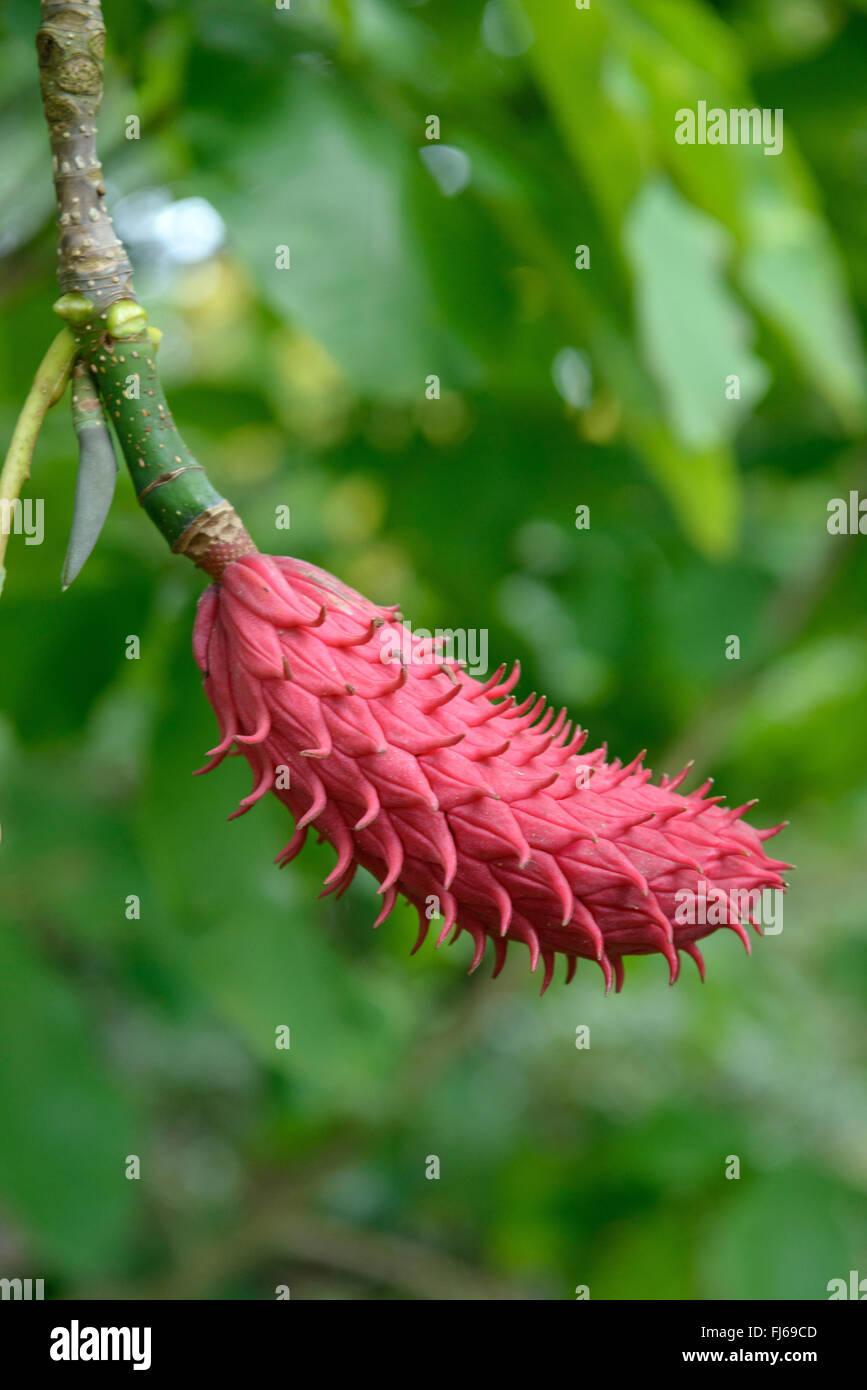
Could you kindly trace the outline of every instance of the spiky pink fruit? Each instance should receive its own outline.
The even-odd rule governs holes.
[[[528,946],[532,970],[542,958],[547,989],[558,951],[566,956],[570,981],[578,956],[599,963],[609,987],[622,985],[624,954],[662,953],[675,980],[682,949],[704,967],[696,941],[715,929],[715,923],[682,923],[677,894],[718,890],[736,905],[727,922],[750,950],[735,890],[781,889],[784,864],[766,857],[761,843],[778,829],[758,831],[739,819],[747,806],[728,811],[704,796],[710,783],[685,796],[675,790],[689,771],[654,786],[639,757],[627,766],[605,760],[605,748],[581,754],[585,736],[533,695],[518,705],[510,693],[519,675],[502,667],[483,685],[440,656],[435,639],[416,640],[391,608],[379,608],[329,574],[302,561],[254,553],[232,561],[199,601],[193,649],[222,736],[203,772],[215,767],[235,746],[254,769],[254,788],[233,815],[240,815],[272,789],[296,818],[294,834],[276,861],[285,865],[301,850],[311,824],[337,851],[337,863],[325,882],[326,892],[345,892],[360,863],[378,879],[383,902],[376,926],[389,915],[400,892],[420,913],[419,949],[437,907],[442,918],[437,944],[464,929],[476,943],[471,970],[480,964],[488,937],[494,942],[496,976],[512,940]]]

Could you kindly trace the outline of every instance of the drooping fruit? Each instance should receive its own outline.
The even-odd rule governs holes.
[[[415,639],[394,608],[380,608],[321,569],[293,559],[249,553],[229,562],[199,601],[193,648],[222,736],[203,772],[215,767],[233,748],[245,755],[253,771],[253,788],[234,815],[247,811],[272,790],[295,816],[295,832],[276,862],[286,865],[301,850],[311,826],[334,847],[338,860],[325,882],[326,892],[344,893],[360,864],[378,880],[384,921],[401,893],[419,910],[418,950],[436,913],[439,945],[451,931],[470,933],[475,947],[471,970],[479,965],[490,937],[499,974],[510,941],[527,945],[532,969],[544,962],[543,991],[551,981],[557,952],[567,957],[567,982],[581,957],[601,965],[608,989],[622,986],[624,955],[661,953],[676,979],[682,950],[704,967],[696,942],[714,930],[721,914],[704,921],[678,909],[691,898],[732,905],[722,916],[749,949],[742,907],[763,889],[782,889],[784,864],[766,856],[761,843],[782,827],[759,832],[740,818],[747,807],[723,809],[704,786],[686,796],[676,790],[690,770],[654,785],[639,757],[627,766],[605,760],[605,749],[581,752],[586,736],[534,695],[518,704],[512,694],[519,669],[478,682],[440,652],[435,639]]]

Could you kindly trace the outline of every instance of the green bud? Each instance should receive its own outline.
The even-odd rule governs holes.
[[[147,326],[147,334],[151,341],[158,347],[163,337],[163,331],[153,326]]]
[[[95,311],[95,306],[80,293],[65,293],[52,306],[54,312],[68,323],[76,325],[83,325],[89,322]]]
[[[112,304],[107,312],[106,323],[109,334],[115,339],[123,339],[140,335],[147,325],[147,313],[137,302],[130,300],[121,300]]]

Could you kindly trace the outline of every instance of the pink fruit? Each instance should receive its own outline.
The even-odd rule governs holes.
[[[547,989],[558,951],[567,958],[567,982],[579,956],[600,964],[608,987],[623,984],[623,955],[661,953],[676,979],[682,949],[704,967],[696,942],[715,929],[716,921],[686,921],[677,904],[700,893],[735,905],[726,922],[750,948],[735,893],[782,888],[784,863],[766,857],[761,843],[779,829],[757,831],[740,818],[746,807],[723,809],[704,787],[684,796],[676,790],[688,772],[654,786],[639,757],[626,767],[605,761],[605,748],[582,754],[585,736],[533,695],[518,705],[511,694],[519,669],[504,678],[504,666],[483,685],[439,654],[436,641],[413,638],[393,608],[379,608],[329,574],[301,561],[252,553],[232,561],[199,600],[193,648],[222,736],[203,772],[215,767],[234,747],[249,759],[255,784],[234,815],[240,815],[272,789],[295,817],[295,831],[276,862],[286,864],[301,850],[311,825],[338,853],[325,891],[343,893],[361,864],[379,880],[383,922],[402,893],[419,911],[419,947],[435,914],[441,916],[437,946],[453,931],[470,933],[475,946],[471,969],[478,967],[490,937],[498,974],[511,941],[526,944],[534,971],[541,957]]]

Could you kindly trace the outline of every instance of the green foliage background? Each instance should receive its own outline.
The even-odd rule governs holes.
[[[867,1106],[864,1088],[867,540],[827,534],[827,502],[865,484],[863,316],[867,299],[867,4],[836,0],[596,0],[582,13],[563,0],[508,3],[296,0],[289,11],[231,0],[105,0],[109,53],[102,145],[112,204],[141,189],[208,198],[228,227],[225,248],[206,262],[168,269],[134,245],[177,421],[263,547],[307,556],[423,625],[488,629],[491,658],[521,657],[524,692],[542,688],[626,759],[644,746],[657,773],[694,759],[734,804],[758,795],[757,824],[792,820],[779,851],[798,865],[781,935],[756,942],[749,962],[732,932],[708,941],[705,987],[688,961],[674,991],[659,959],[628,961],[624,994],[607,999],[592,966],[544,996],[516,948],[500,981],[466,976],[468,943],[407,958],[416,930],[403,907],[373,936],[374,891],[366,875],[340,903],[315,897],[332,855],[317,847],[281,875],[270,862],[290,833],[277,803],[226,823],[248,780],[238,763],[192,780],[215,731],[188,650],[199,576],[171,555],[137,509],[125,476],[97,552],[68,594],[58,590],[74,486],[74,443],[65,405],[52,412],[37,449],[31,494],[47,499],[43,547],[11,539],[0,630],[0,1275],[46,1277],[49,1295],[270,1298],[281,1283],[303,1298],[572,1298],[579,1283],[601,1298],[825,1298],[828,1279],[867,1269]],[[32,51],[36,4],[6,0],[1,71],[0,420],[4,439],[51,333],[55,254],[49,162]],[[673,111],[698,103],[784,108],[785,152],[675,145]],[[433,113],[472,171],[464,189],[447,197],[432,174],[424,121]],[[274,1050],[276,1025],[291,1026],[291,1051]],[[274,270],[277,245],[291,246],[292,270]],[[726,401],[722,383],[737,372],[742,401]],[[142,1180],[124,1179],[128,1154],[141,1155]],[[724,660],[727,635],[741,636],[741,660]],[[141,116],[141,140],[123,138],[128,114]],[[441,376],[443,399],[423,398],[430,373]],[[291,506],[291,531],[274,530],[278,505]],[[140,894],[141,921],[126,921],[124,900]],[[592,1049],[575,1050],[577,1025],[590,1024]],[[587,243],[592,268],[575,270],[575,245]],[[740,1156],[741,1180],[724,1179],[727,1155]],[[141,659],[125,659],[127,635],[141,635]],[[590,531],[573,526],[580,503],[591,507]],[[424,1177],[429,1154],[440,1156],[441,1180]]]

